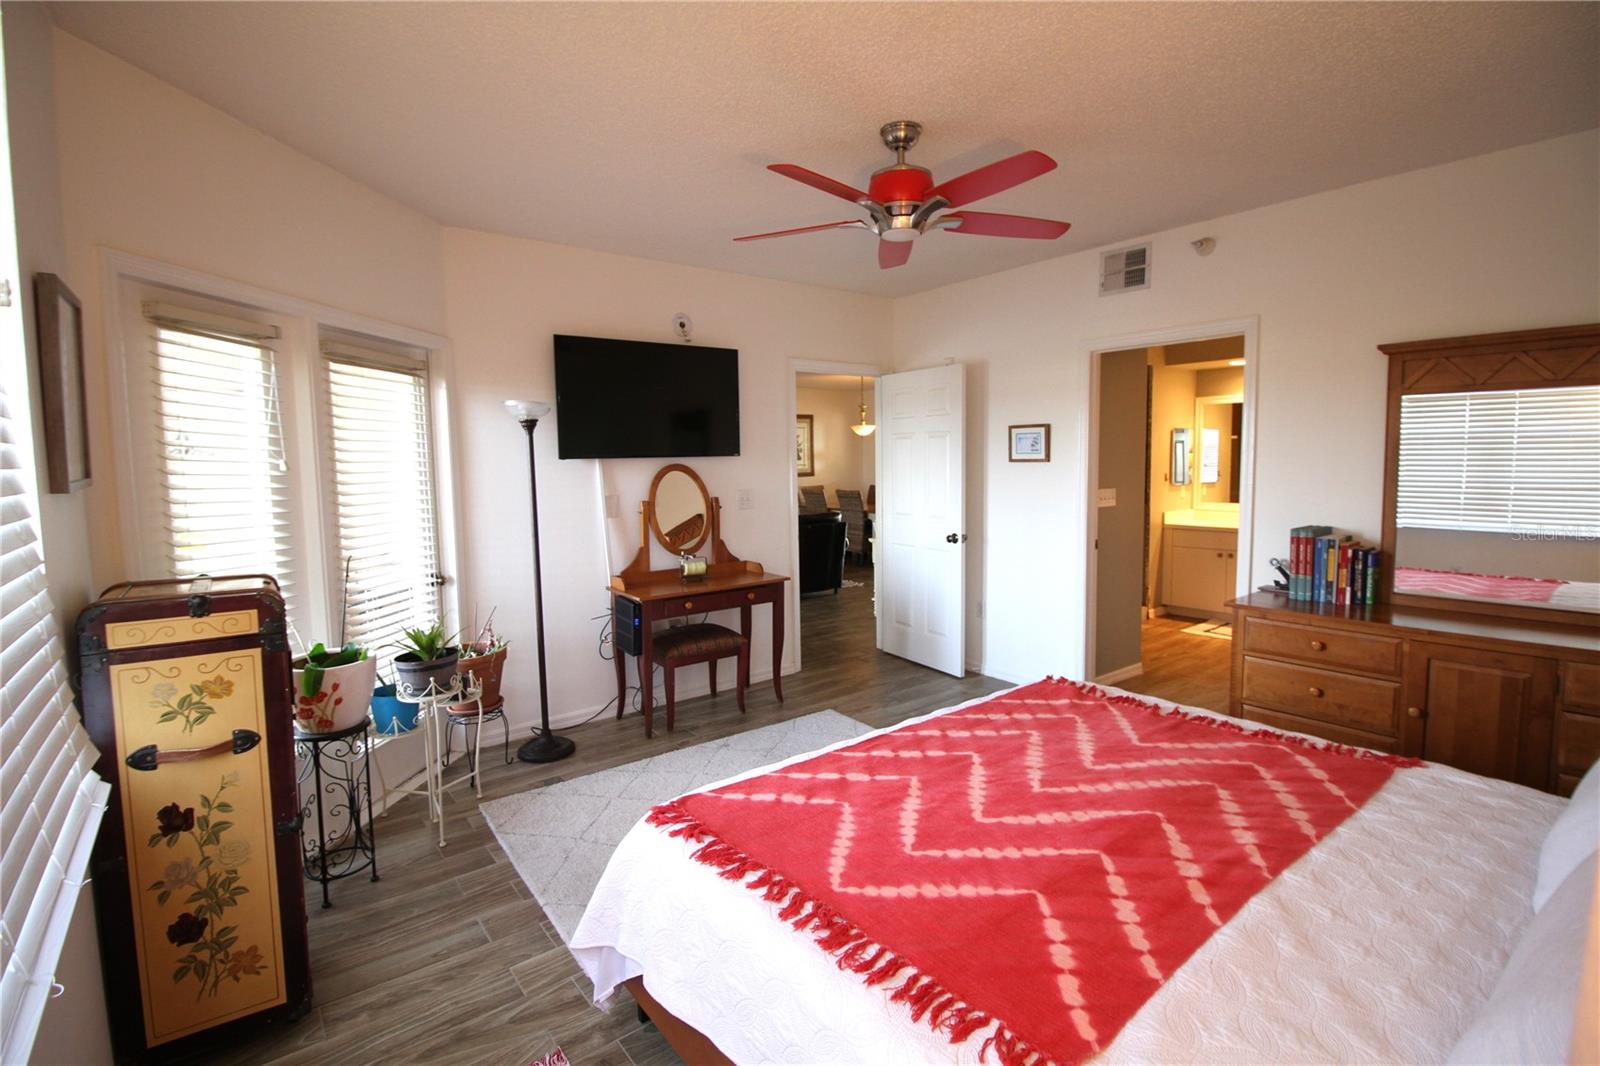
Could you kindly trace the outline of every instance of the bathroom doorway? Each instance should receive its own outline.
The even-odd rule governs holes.
[[[1246,337],[1242,332],[1106,349],[1096,353],[1091,568],[1089,676],[1097,682],[1216,710],[1226,710],[1232,633],[1229,601],[1249,583],[1248,527],[1240,534],[1250,477]]]

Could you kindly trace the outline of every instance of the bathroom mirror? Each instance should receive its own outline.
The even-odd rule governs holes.
[[[1191,431],[1189,427],[1178,427],[1171,430],[1170,483],[1176,487],[1190,484],[1189,472]]]
[[[1563,617],[1600,625],[1600,362],[1594,358],[1600,325],[1380,346],[1391,358],[1384,543],[1391,571],[1386,577],[1392,601],[1530,617]]]
[[[1242,454],[1243,404],[1242,395],[1201,397],[1197,399],[1195,421],[1199,441],[1195,459],[1194,504],[1196,508],[1237,508],[1240,497],[1240,471]]]
[[[703,482],[695,471],[683,464],[669,464],[657,472],[652,482],[649,495],[651,529],[658,543],[674,554],[691,554],[704,545],[710,531],[711,500]]]

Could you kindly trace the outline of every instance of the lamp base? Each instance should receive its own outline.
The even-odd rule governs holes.
[[[518,749],[517,756],[519,760],[530,763],[547,763],[561,760],[573,754],[575,750],[575,742],[568,738],[556,735],[546,730],[540,732]]]

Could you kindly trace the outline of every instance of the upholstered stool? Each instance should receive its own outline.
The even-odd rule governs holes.
[[[668,629],[654,635],[652,639],[652,657],[663,666],[668,731],[674,729],[675,707],[675,671],[677,667],[700,663],[708,663],[711,696],[717,696],[717,660],[732,656],[737,657],[736,697],[740,712],[745,713],[744,693],[749,679],[749,643],[740,633],[716,624],[699,623]],[[645,724],[647,737],[653,736],[651,716],[647,711]]]

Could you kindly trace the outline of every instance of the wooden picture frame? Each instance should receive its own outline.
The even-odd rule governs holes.
[[[82,308],[79,300],[56,274],[38,273],[34,278],[40,373],[40,405],[44,432],[49,493],[58,494],[72,493],[92,484],[84,381]]]
[[[1023,424],[1008,426],[1008,461],[1013,462],[1050,462],[1050,424]]]
[[[796,476],[803,478],[814,476],[814,417],[809,414],[798,414],[796,426]]]

